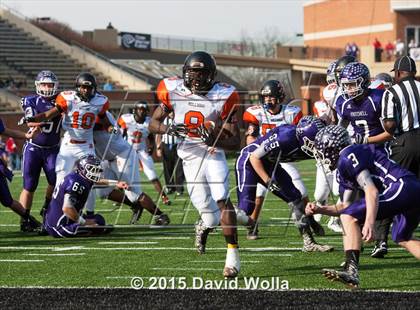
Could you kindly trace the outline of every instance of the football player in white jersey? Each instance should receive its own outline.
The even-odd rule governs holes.
[[[298,106],[288,105],[285,101],[286,95],[283,87],[280,81],[276,80],[269,80],[264,83],[259,92],[260,104],[249,107],[243,114],[243,120],[249,125],[246,134],[246,144],[252,143],[260,136],[264,136],[269,130],[278,126],[286,124],[297,125],[303,115],[301,110]],[[303,197],[307,197],[307,191],[305,186],[298,171],[292,163],[281,163],[282,166],[292,178],[294,184],[299,190]],[[258,183],[254,210],[250,218],[257,222],[267,191],[264,185]],[[258,238],[258,229],[257,225],[250,225],[248,229],[247,239],[254,240]],[[311,223],[315,232],[322,235],[324,234],[321,226],[311,218]]]
[[[104,177],[107,178],[122,180],[128,183],[130,187],[123,192],[117,190],[111,186],[106,187],[102,186],[92,191],[86,203],[87,216],[93,216],[95,205],[95,195],[104,198],[114,201],[118,203],[123,203],[131,207],[133,214],[130,224],[135,224],[140,218],[143,208],[155,216],[153,218],[155,225],[168,225],[170,221],[168,216],[161,211],[147,194],[143,192],[140,183],[139,161],[136,153],[120,133],[115,119],[111,113],[107,111],[106,116],[113,127],[105,128],[98,124],[95,127],[94,133],[95,151],[99,158],[106,161],[103,163]]]
[[[145,174],[149,180],[154,186],[160,197],[165,205],[170,205],[170,201],[168,197],[164,192],[154,166],[154,162],[152,157],[153,147],[153,136],[149,131],[150,117],[147,116],[149,109],[146,101],[137,101],[134,106],[133,113],[122,114],[118,120],[118,124],[121,128],[123,132],[123,135],[127,140],[137,155],[141,166]]]
[[[339,85],[340,78],[339,77],[341,72],[348,63],[358,61],[353,56],[345,55],[334,61],[328,66],[326,80],[328,85],[323,89],[323,101],[314,105],[314,114],[327,124],[337,124],[339,120],[336,111],[336,102],[342,93],[341,88]],[[338,196],[338,184],[335,179],[335,171],[329,172],[325,172],[322,166],[317,164],[316,185],[314,195],[315,201],[321,205],[328,201],[331,190],[336,197]],[[342,232],[342,230],[338,217],[331,216],[327,226],[330,229],[336,232]],[[315,219],[319,221],[321,220],[322,215],[315,215]],[[350,133],[352,130],[351,125],[347,129]]]
[[[188,190],[192,204],[199,211],[201,219],[196,225],[196,245],[200,253],[204,253],[207,236],[211,229],[221,224],[228,248],[223,276],[228,277],[236,277],[240,269],[237,235],[236,216],[233,206],[229,199],[229,170],[223,149],[237,150],[240,142],[239,131],[235,115],[239,102],[239,96],[233,86],[215,81],[216,65],[214,58],[206,52],[199,51],[191,53],[186,59],[183,68],[183,78],[176,77],[163,79],[157,88],[157,97],[161,103],[154,112],[149,127],[152,133],[163,134],[184,135],[185,139],[178,145],[178,155],[183,161],[183,168]],[[170,111],[174,111],[174,123],[170,126],[163,125],[162,121],[167,117]]]
[[[80,73],[76,79],[76,91],[64,91],[59,94],[56,99],[56,106],[47,111],[26,119],[27,122],[40,122],[49,120],[61,114],[63,115],[62,128],[66,131],[61,141],[59,153],[56,160],[56,184],[60,184],[66,175],[72,171],[77,160],[83,156],[89,154],[95,155],[93,136],[93,128],[98,117],[105,127],[110,127],[110,125],[105,113],[109,107],[109,102],[107,97],[97,92],[97,84],[96,79],[91,73]]]

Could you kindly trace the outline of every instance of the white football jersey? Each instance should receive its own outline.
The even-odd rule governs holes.
[[[183,79],[175,77],[173,78],[167,78],[161,81],[157,90],[157,95],[165,110],[170,111],[174,111],[174,123],[179,124],[185,124],[189,130],[188,136],[184,140],[178,147],[178,153],[182,159],[184,151],[191,155],[202,156],[203,152],[207,152],[208,146],[203,143],[196,133],[196,129],[202,124],[207,121],[212,121],[216,124],[220,124],[228,118],[232,118],[238,107],[239,103],[239,96],[234,87],[228,84],[217,82],[209,91],[206,95],[193,94],[189,89],[184,86]]]
[[[144,123],[138,123],[135,119],[133,114],[128,113],[120,116],[118,120],[118,124],[122,129],[127,130],[127,139],[128,143],[132,145],[134,150],[138,151],[139,150],[146,150],[147,148],[146,140],[150,133],[148,128],[150,121],[150,117],[146,117]]]
[[[107,97],[98,93],[88,102],[83,101],[82,99],[78,97],[75,91],[64,91],[59,94],[56,99],[56,105],[58,105],[63,112],[63,117],[62,126],[65,131],[65,137],[79,141],[85,141],[89,143],[93,143],[93,130],[97,117],[105,114],[109,107],[109,102]]]
[[[315,116],[320,117],[325,115],[329,115],[330,113],[331,108],[329,106],[324,100],[320,100],[313,103],[313,111]]]
[[[272,114],[264,109],[261,105],[250,106],[244,113],[243,116],[243,120],[248,123],[251,123],[259,127],[259,134],[260,136],[264,135],[271,129],[281,125],[288,124],[296,125],[302,117],[303,115],[300,107],[292,105],[282,105],[280,112],[276,114]]]
[[[329,106],[334,110],[336,110],[336,103],[337,99],[341,96],[342,92],[341,87],[340,87],[335,83],[331,83],[325,87],[323,91],[323,95],[324,99]]]

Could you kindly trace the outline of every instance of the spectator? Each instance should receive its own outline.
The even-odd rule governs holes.
[[[111,23],[112,22],[109,22],[106,28],[107,29],[115,29]]]
[[[4,88],[6,86],[4,81],[1,79],[0,80],[0,88]]]
[[[383,49],[382,50],[382,45],[378,39],[379,38],[375,38],[375,42],[374,40],[373,44],[375,51],[375,62],[381,62],[381,56]]]
[[[395,54],[397,58],[403,56],[404,52],[404,47],[405,49],[404,43],[399,39],[397,39],[395,46]]]
[[[103,86],[103,90],[106,91],[112,91],[114,90],[114,86],[113,85],[110,81],[111,80],[107,80],[105,84]]]
[[[390,41],[389,40],[385,47],[386,59],[386,60],[390,61],[394,53],[395,48],[394,44]]]
[[[9,156],[9,166],[11,170],[20,170],[20,160],[16,143],[12,137],[9,137],[6,142],[6,150]]]
[[[416,48],[417,47],[417,43],[413,40],[415,39],[411,39],[408,45],[408,55],[410,54],[410,50],[413,48]]]

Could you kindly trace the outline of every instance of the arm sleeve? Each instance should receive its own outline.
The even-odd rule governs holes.
[[[60,94],[56,97],[55,105],[56,103],[56,106],[60,112],[67,112],[68,107],[67,102],[64,97]]]
[[[104,105],[103,105],[101,110],[98,114],[99,117],[101,118],[105,117],[106,113],[107,110],[108,112],[110,104],[108,100],[107,100]]]
[[[250,123],[256,126],[259,126],[259,122],[255,116],[253,114],[246,110],[243,115],[243,121]]]
[[[158,99],[160,103],[161,101],[162,108],[166,111],[172,111],[173,109],[172,104],[171,106],[170,100],[169,93],[165,84],[164,80],[161,80],[158,85],[156,93]]]
[[[118,120],[118,125],[123,129],[127,129],[127,127],[126,123],[121,116]]]
[[[394,113],[395,109],[395,106],[394,97],[393,93],[388,90],[387,90],[382,98],[382,114],[381,116],[383,120],[390,119],[394,119],[395,117]]]
[[[235,114],[239,106],[239,103],[240,99],[239,95],[235,90],[229,97],[223,106],[223,109],[221,115],[221,119],[224,120],[232,121]]]

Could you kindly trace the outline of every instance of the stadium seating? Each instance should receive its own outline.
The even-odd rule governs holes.
[[[73,88],[75,78],[81,71],[89,71],[96,75],[99,86],[105,82],[105,77],[91,68],[86,67],[63,54],[52,46],[50,46],[6,21],[0,18],[0,60],[2,64],[0,69],[1,73],[0,78],[4,79],[9,75],[16,79],[25,79],[28,86],[32,84],[37,73],[42,70],[52,70],[58,77],[61,84],[61,88]],[[118,90],[118,83],[113,83]]]

